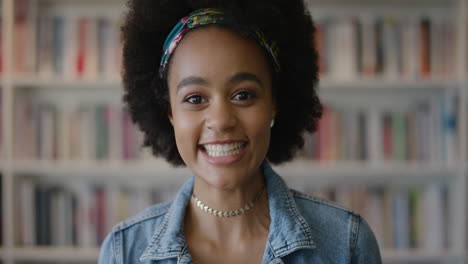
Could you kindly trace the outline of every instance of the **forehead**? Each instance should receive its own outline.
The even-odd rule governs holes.
[[[213,76],[220,77],[234,74],[238,72],[248,72],[260,75],[270,75],[270,65],[265,53],[258,42],[246,37],[231,29],[217,25],[211,25],[196,29],[188,33],[182,40],[174,53],[169,66],[169,80],[175,78],[182,78],[186,75],[197,75],[207,77]]]

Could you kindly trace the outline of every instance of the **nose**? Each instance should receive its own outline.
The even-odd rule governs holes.
[[[224,100],[218,100],[217,102],[213,102],[208,108],[206,120],[206,124],[207,128],[215,132],[227,132],[233,129],[237,124],[237,116],[235,110],[232,105]]]

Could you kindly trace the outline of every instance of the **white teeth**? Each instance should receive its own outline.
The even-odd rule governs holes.
[[[238,154],[240,153],[245,143],[241,142],[236,142],[238,143],[224,144],[207,144],[203,146],[208,154],[209,155],[215,157],[226,156]]]

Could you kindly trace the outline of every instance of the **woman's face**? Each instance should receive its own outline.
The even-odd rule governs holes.
[[[271,74],[268,61],[259,45],[256,41],[243,37],[231,30],[216,26],[207,26],[188,33],[181,42],[173,55],[168,74],[168,81],[171,107],[169,117],[174,128],[177,146],[183,160],[193,173],[207,183],[215,187],[229,189],[248,182],[259,173],[259,166],[265,158],[270,143],[270,123],[274,115],[274,108],[272,94]]]

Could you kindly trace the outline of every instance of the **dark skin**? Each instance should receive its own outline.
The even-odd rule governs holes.
[[[171,107],[169,117],[174,129],[178,149],[184,161],[195,175],[194,194],[209,207],[224,211],[231,211],[241,208],[255,197],[264,184],[260,166],[266,155],[270,140],[270,123],[275,114],[275,108],[272,95],[271,74],[268,60],[257,42],[246,38],[229,29],[216,26],[207,26],[188,33],[181,42],[174,53],[169,70],[168,79]],[[270,222],[267,194],[264,192],[260,199],[250,211],[241,215],[229,218],[216,217],[203,211],[194,204],[193,199],[189,204],[185,215],[184,233],[191,257],[194,263],[261,263],[264,253]],[[216,155],[208,153],[206,145],[226,145],[240,143],[242,148]]]

